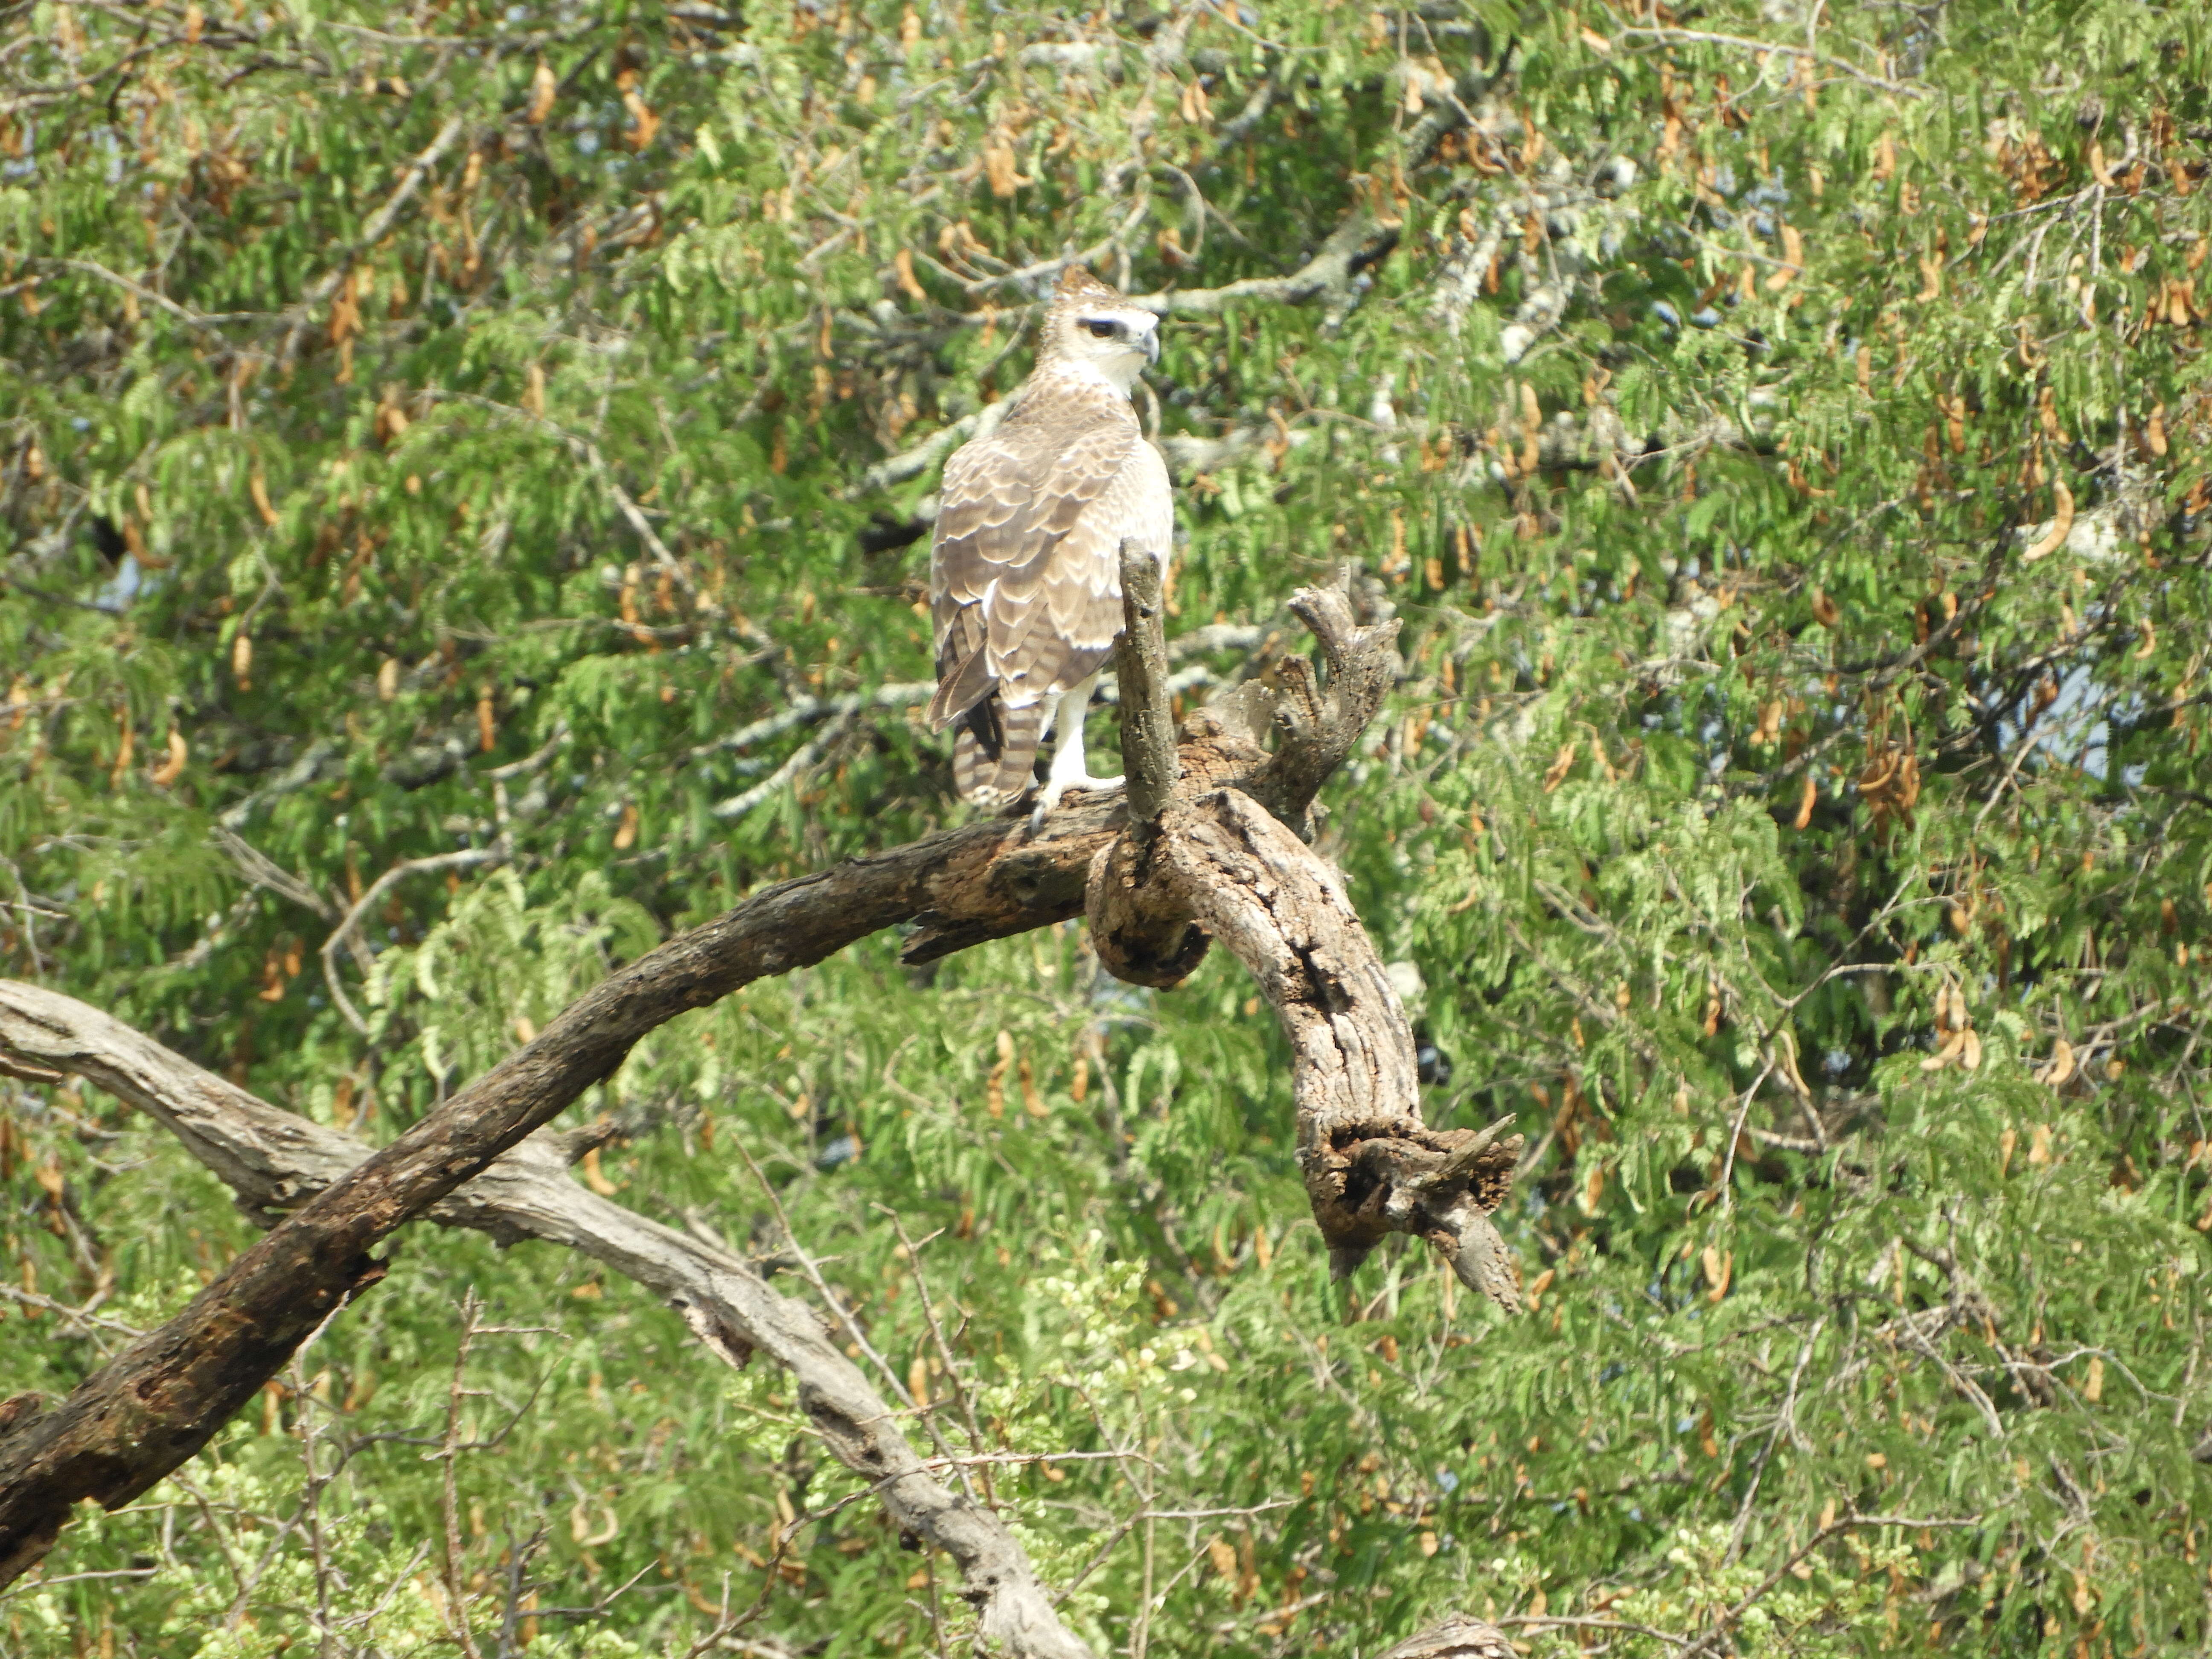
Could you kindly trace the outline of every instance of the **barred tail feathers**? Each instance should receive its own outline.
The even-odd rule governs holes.
[[[1035,763],[1052,705],[1048,701],[1008,708],[995,694],[975,706],[961,721],[954,745],[953,769],[956,789],[962,798],[989,809],[1018,800],[1032,786]]]

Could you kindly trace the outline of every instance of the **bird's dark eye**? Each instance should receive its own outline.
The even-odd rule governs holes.
[[[1087,320],[1085,325],[1093,337],[1103,339],[1115,337],[1121,331],[1121,325],[1112,320]]]

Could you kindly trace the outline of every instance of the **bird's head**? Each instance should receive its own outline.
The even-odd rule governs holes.
[[[1127,396],[1143,366],[1158,361],[1158,316],[1149,311],[1129,304],[1125,296],[1078,264],[1063,271],[1044,325],[1042,351],[1061,365],[1103,380]]]

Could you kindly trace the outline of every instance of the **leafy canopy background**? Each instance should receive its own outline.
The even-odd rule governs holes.
[[[388,1137],[618,962],[771,878],[916,835],[953,814],[943,747],[915,727],[925,521],[937,459],[1024,372],[1026,310],[1067,252],[1174,301],[1150,410],[1181,474],[1176,634],[1224,623],[1186,663],[1232,678],[1298,645],[1282,598],[1349,556],[1407,622],[1401,702],[1336,792],[1328,841],[1387,954],[1419,969],[1440,1121],[1517,1114],[1532,1145],[1524,1206],[1506,1220],[1533,1311],[1510,1324],[1450,1298],[1425,1255],[1400,1251],[1332,1294],[1293,1173],[1282,1052],[1231,964],[1155,999],[1100,981],[1073,927],[903,973],[888,939],[666,1027],[591,1103],[623,1130],[587,1178],[767,1251],[780,1245],[743,1146],[953,1448],[1086,1455],[978,1472],[1102,1651],[1369,1653],[1449,1607],[1613,1622],[1522,1629],[1540,1647],[1657,1653],[1745,1600],[1743,1651],[2169,1652],[2205,1641],[2203,959],[2208,909],[2203,307],[2211,42],[2201,9],[2110,3],[1540,8],[1285,4],[1074,15],[1044,5],[652,6],[42,3],[9,6],[1,70],[0,966],[94,1000],[293,1109]],[[344,1653],[441,1650],[440,1464],[464,1295],[527,1334],[477,1338],[464,1372],[453,1530],[480,1642],[599,1654],[680,1651],[723,1598],[768,1597],[755,1637],[842,1655],[957,1646],[967,1610],[808,1441],[777,1376],[710,1364],[669,1312],[553,1250],[426,1232],[220,1446],[124,1515],[85,1522],[0,1613],[16,1653],[271,1656],[331,1627]],[[129,1326],[159,1321],[247,1236],[212,1178],[104,1097],[5,1085],[6,1389],[67,1390]],[[484,862],[396,884],[352,951],[319,962],[334,917],[394,861],[476,848]],[[1826,1534],[1855,1511],[1930,1524]]]

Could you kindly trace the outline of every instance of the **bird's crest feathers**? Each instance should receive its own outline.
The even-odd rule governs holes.
[[[1063,270],[1055,286],[1053,305],[1056,310],[1067,310],[1119,301],[1124,297],[1121,292],[1097,276],[1086,266],[1078,264],[1069,265]]]

